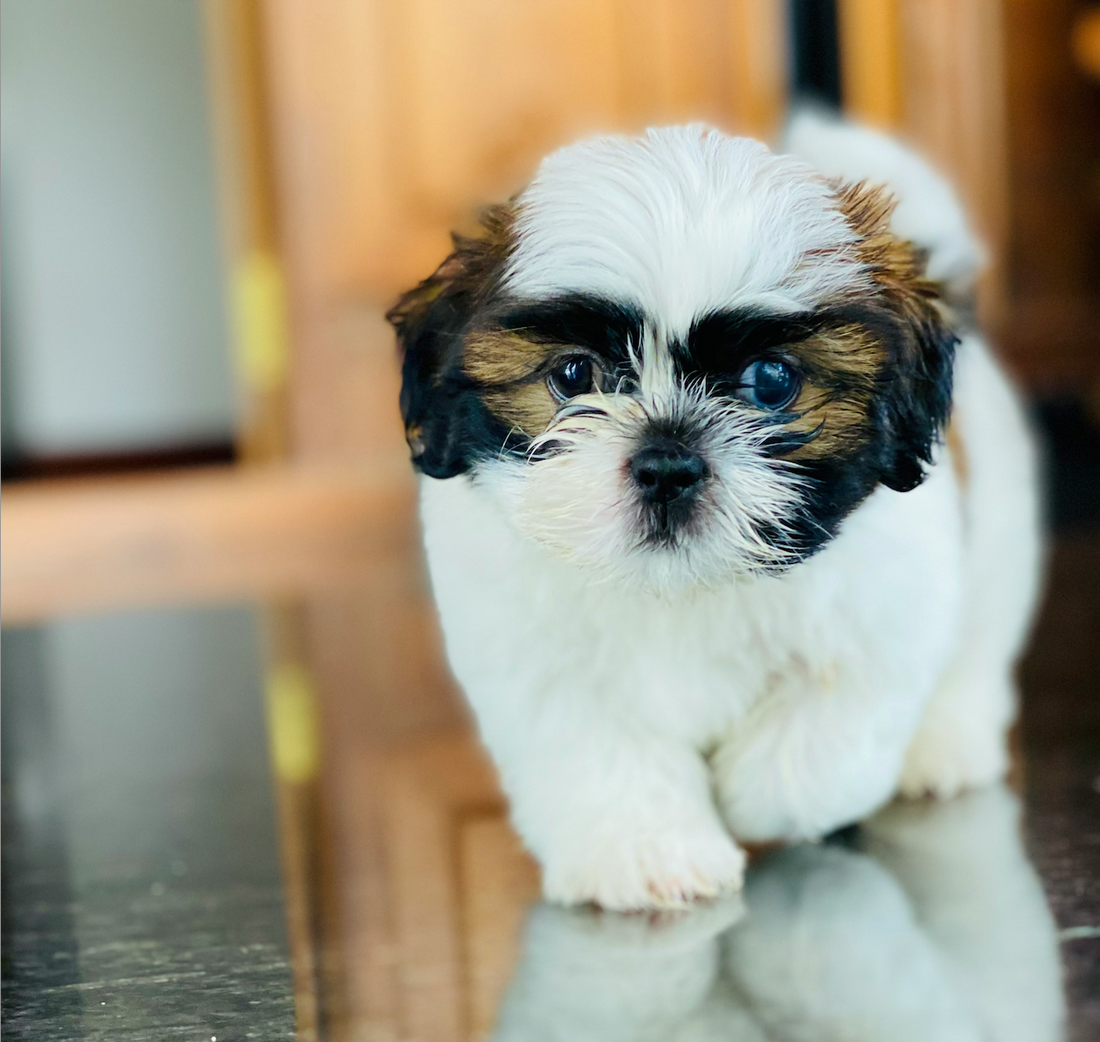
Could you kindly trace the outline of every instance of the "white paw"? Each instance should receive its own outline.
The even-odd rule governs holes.
[[[697,900],[711,899],[741,889],[746,855],[719,826],[691,831],[684,830],[627,837],[605,834],[573,857],[547,858],[544,865],[544,887],[547,900],[568,904],[594,903],[605,909],[617,911],[684,908]]]
[[[899,783],[899,791],[908,798],[917,798],[930,795],[942,799],[952,798],[969,789],[985,786],[1004,778],[1008,765],[1006,743],[1002,734],[991,729],[970,729],[956,728],[920,732],[908,752]]]

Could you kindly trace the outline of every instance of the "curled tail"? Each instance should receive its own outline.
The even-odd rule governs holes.
[[[948,181],[912,150],[888,135],[807,108],[794,113],[787,128],[780,150],[799,156],[825,175],[851,182],[865,181],[888,186],[899,202],[890,222],[893,232],[919,246],[928,256],[926,276],[944,286],[948,297],[957,300],[968,299],[986,254],[969,227],[962,205]]]

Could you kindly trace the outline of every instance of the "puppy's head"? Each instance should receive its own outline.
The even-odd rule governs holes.
[[[891,199],[878,187],[830,182],[794,157],[775,155],[759,144],[695,127],[651,131],[639,139],[605,138],[564,149],[546,159],[533,182],[508,205],[487,211],[483,238],[456,238],[454,251],[431,277],[403,296],[390,315],[404,352],[402,409],[415,465],[434,479],[466,474],[502,501],[519,529],[545,546],[602,576],[653,587],[716,584],[736,576],[783,569],[811,554],[835,534],[842,519],[880,484],[903,492],[918,485],[950,407],[954,335],[940,311],[936,286],[924,278],[921,252],[890,232]]]

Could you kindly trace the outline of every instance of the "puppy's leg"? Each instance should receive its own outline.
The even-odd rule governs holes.
[[[684,911],[622,916],[616,914],[540,905],[532,911],[523,934],[523,956],[502,1003],[493,1042],[529,1042],[533,1039],[598,1039],[607,1042],[636,1042],[640,1039],[671,1039],[688,1018],[699,1015],[717,976],[720,934],[739,918],[742,909],[739,896]]]
[[[919,691],[894,685],[896,691],[839,674],[815,676],[808,670],[786,674],[732,731],[711,758],[717,796],[724,817],[737,839],[752,841],[817,838],[838,825],[858,819],[885,803],[893,793],[909,736],[913,731],[920,705]]]
[[[500,767],[516,827],[542,865],[546,898],[568,904],[590,902],[615,910],[671,907],[739,888],[745,858],[724,827],[713,804],[706,767],[692,748],[632,727],[630,722],[602,711],[596,694],[581,698],[573,691],[546,701],[538,715],[515,720],[506,733],[488,727],[484,733]]]
[[[1017,707],[1012,671],[1027,635],[1037,595],[1041,553],[1036,467],[1030,436],[1017,399],[981,341],[971,337],[960,346],[956,374],[956,414],[952,421],[955,435],[948,443],[961,487],[964,512],[964,615],[955,658],[928,704],[909,751],[899,787],[904,794],[949,797],[966,788],[983,785],[1003,777],[1008,763],[1005,735]]]
[[[1005,777],[1008,765],[1006,733],[1015,712],[1016,697],[1013,681],[1004,663],[990,664],[977,657],[963,656],[953,667],[926,707],[919,729],[908,751],[898,787],[903,795],[914,798],[930,794],[940,798],[950,798],[967,789],[986,785]]]

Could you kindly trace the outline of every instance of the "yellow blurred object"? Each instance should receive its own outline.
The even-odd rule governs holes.
[[[837,7],[840,39],[842,88],[844,108],[848,115],[862,122],[888,130],[896,129],[902,120],[901,48],[898,0],[840,0]]]
[[[1075,23],[1072,39],[1073,51],[1077,62],[1085,72],[1094,77],[1100,78],[1100,7],[1093,7],[1080,16]]]
[[[312,682],[304,669],[297,665],[282,665],[271,671],[267,681],[267,697],[269,732],[273,760],[278,777],[282,780],[299,784],[310,781],[316,776],[320,759],[320,746],[315,694]]]
[[[278,260],[271,251],[253,250],[238,264],[233,276],[233,298],[238,365],[241,376],[250,390],[261,392],[274,390],[285,381],[289,365],[289,345],[285,283]]]

